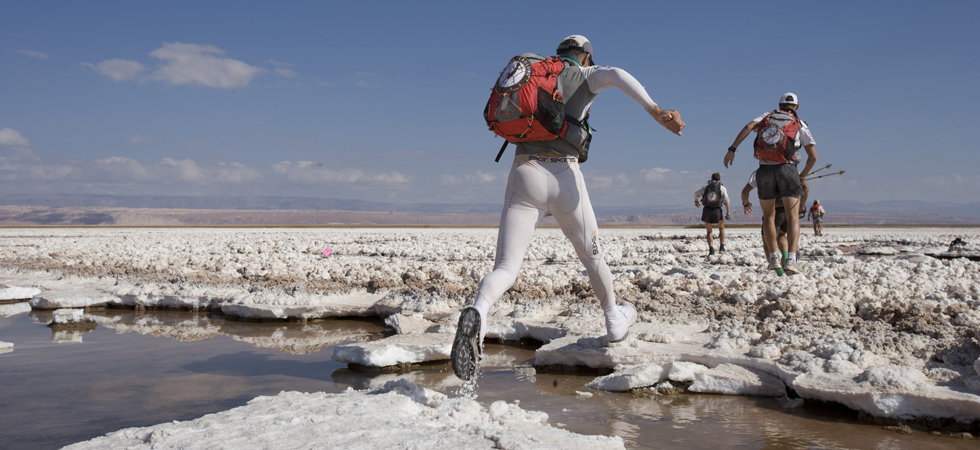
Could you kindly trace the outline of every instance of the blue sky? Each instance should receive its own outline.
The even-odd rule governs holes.
[[[492,161],[502,141],[485,128],[481,115],[495,78],[512,55],[527,52],[550,54],[564,36],[580,33],[592,40],[596,62],[625,69],[637,78],[663,108],[679,110],[688,126],[680,138],[659,127],[636,103],[617,90],[602,91],[591,109],[596,130],[589,161],[582,166],[596,206],[661,206],[690,204],[692,193],[716,170],[736,193],[755,166],[748,143],[743,143],[732,169],[723,169],[722,158],[738,131],[754,117],[774,107],[781,93],[791,91],[801,96],[800,114],[814,132],[820,165],[830,163],[847,174],[813,181],[813,195],[826,203],[835,199],[978,201],[980,151],[973,136],[977,123],[980,2],[816,2],[810,5],[719,2],[410,2],[37,2],[8,2],[0,19],[0,183],[2,193],[299,196],[395,202],[501,202],[510,163]]]

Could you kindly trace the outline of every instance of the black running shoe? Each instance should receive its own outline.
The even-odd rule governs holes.
[[[719,250],[720,253],[724,253],[726,252],[725,247],[723,244],[721,244]]]
[[[451,364],[456,376],[463,380],[470,380],[475,376],[477,365],[481,352],[479,340],[481,321],[479,311],[472,307],[467,307],[462,311],[459,321],[451,352]]]
[[[709,256],[711,256],[715,254],[715,249],[713,247],[709,247]]]

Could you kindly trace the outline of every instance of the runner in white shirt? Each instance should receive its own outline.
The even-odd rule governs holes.
[[[548,141],[519,143],[509,177],[499,229],[494,270],[481,280],[474,304],[462,310],[452,349],[451,360],[455,374],[462,379],[468,380],[474,377],[486,330],[486,319],[492,306],[515,282],[529,243],[539,222],[547,216],[554,216],[564,234],[572,244],[587,273],[594,292],[604,312],[608,341],[615,342],[625,339],[630,325],[636,318],[636,308],[628,302],[616,303],[611,272],[604,260],[597,223],[579,165],[587,156],[592,134],[587,124],[589,108],[597,93],[613,87],[618,88],[636,101],[660,124],[679,136],[685,125],[677,111],[660,109],[635,78],[620,68],[595,66],[592,61],[592,45],[584,36],[574,35],[563,40],[556,51],[565,64],[562,76],[564,112],[568,127],[567,136]]]
[[[801,273],[802,269],[797,261],[797,253],[799,242],[799,219],[800,198],[803,193],[802,181],[809,173],[817,159],[814,142],[806,124],[799,120],[799,128],[793,137],[794,141],[800,143],[807,153],[807,157],[804,169],[800,172],[789,156],[781,152],[790,150],[788,140],[782,139],[784,131],[780,130],[767,137],[777,137],[776,143],[785,142],[786,148],[779,146],[778,151],[760,145],[756,150],[756,156],[762,158],[757,173],[758,193],[763,214],[763,222],[770,252],[768,256],[770,270],[784,269],[789,274]],[[768,116],[798,118],[796,112],[799,107],[798,97],[792,93],[786,93],[781,96],[778,110],[763,115],[750,122],[741,130],[724,158],[725,168],[729,167],[733,162],[738,145]],[[780,255],[772,250],[776,248],[775,209],[775,199],[779,195],[786,211],[789,252],[785,263],[781,262]],[[765,127],[768,131],[774,127]],[[762,139],[761,132],[757,139]]]

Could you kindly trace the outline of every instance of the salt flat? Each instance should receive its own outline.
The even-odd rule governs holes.
[[[628,341],[608,347],[603,340],[601,312],[573,250],[558,230],[540,229],[529,247],[521,277],[491,311],[487,337],[507,340],[531,338],[544,343],[535,356],[535,365],[581,365],[613,372],[581,388],[610,390],[686,388],[692,391],[747,395],[785,395],[837,402],[877,417],[978,423],[980,416],[980,263],[969,259],[980,251],[980,230],[971,228],[830,228],[823,237],[802,236],[800,253],[806,275],[782,278],[766,272],[757,229],[727,229],[727,253],[709,257],[702,229],[603,229],[599,239],[613,272],[617,298],[636,303],[640,317]],[[33,309],[97,307],[208,309],[247,319],[304,321],[322,317],[380,315],[404,335],[368,343],[348,343],[337,357],[361,365],[391,365],[444,359],[446,339],[454,330],[456,313],[469,302],[481,277],[492,269],[496,229],[2,229],[0,235],[0,297],[5,289],[37,288],[30,304]],[[949,248],[955,237],[968,244]],[[327,245],[334,251],[328,258],[321,253]]]

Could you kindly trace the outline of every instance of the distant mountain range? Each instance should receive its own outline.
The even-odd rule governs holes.
[[[500,214],[503,204],[485,203],[463,204],[437,203],[390,203],[343,199],[333,199],[302,197],[228,196],[222,197],[160,196],[82,195],[40,195],[18,194],[0,197],[0,205],[15,206],[36,206],[56,208],[84,207],[170,209],[243,210],[295,210],[299,211],[318,210],[366,212],[394,212],[440,214]],[[641,214],[650,215],[683,212],[692,208],[674,206],[670,207],[595,207],[596,214],[602,216]]]
[[[227,196],[220,197],[164,196],[81,195],[41,195],[19,194],[0,197],[0,205],[21,206],[68,207],[82,207],[203,209],[216,210],[322,210],[372,212],[380,212],[496,214],[500,213],[502,205],[493,203],[461,204],[437,203],[390,203],[343,199],[335,199],[304,197]],[[863,203],[851,200],[824,200],[823,204],[828,213],[869,214],[933,214],[980,218],[980,202],[965,204],[939,201],[935,202],[913,201],[882,201]],[[637,207],[608,207],[596,206],[595,211],[598,216],[635,215],[655,215],[692,212],[692,208],[687,206]]]
[[[230,197],[71,195],[22,195],[0,196],[0,225],[15,226],[52,225],[319,225],[327,224],[382,225],[496,225],[501,211],[501,204],[388,203],[341,199],[327,199],[303,197],[262,197],[252,196]],[[840,224],[925,225],[929,224],[980,225],[980,203],[960,204],[948,202],[890,201],[863,203],[847,200],[839,201],[827,200],[822,202],[828,212],[827,225]],[[601,225],[692,225],[700,222],[700,209],[689,206],[641,207],[597,207],[595,211]],[[729,222],[733,224],[755,224],[761,221],[757,207],[755,214],[748,216],[741,215],[741,207],[733,204],[735,215]],[[550,218],[543,225],[554,224]]]

